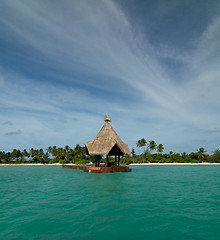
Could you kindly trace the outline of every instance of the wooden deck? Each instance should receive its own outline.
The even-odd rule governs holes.
[[[122,172],[131,172],[131,168],[127,167],[128,166],[110,167],[99,167],[91,166],[81,165],[77,165],[63,164],[63,168],[77,169],[82,170],[85,172],[98,173],[105,173]]]

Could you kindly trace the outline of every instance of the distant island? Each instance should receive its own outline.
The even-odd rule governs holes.
[[[31,148],[28,152],[26,149],[22,150],[15,149],[10,152],[0,151],[0,164],[35,164],[39,163],[44,164],[53,164],[57,163],[61,164],[70,163],[80,164],[95,163],[95,156],[89,156],[85,155],[85,148],[77,144],[74,149],[68,146],[63,147],[50,146],[45,150],[41,149],[37,149]],[[205,163],[220,163],[220,150],[218,149],[214,151],[211,155],[207,154],[204,148],[200,148],[197,152],[192,152],[188,155],[186,152],[178,153],[170,151],[169,153],[163,153],[164,148],[162,144],[157,145],[155,141],[150,141],[148,142],[143,138],[137,141],[137,147],[143,149],[141,154],[136,154],[133,147],[131,156],[127,155],[121,157],[121,164],[130,164],[135,163],[139,164],[144,163]],[[101,163],[104,163],[106,161],[104,157],[100,156]],[[109,162],[114,163],[115,159],[109,156]]]

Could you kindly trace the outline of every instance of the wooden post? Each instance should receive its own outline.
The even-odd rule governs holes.
[[[115,167],[117,167],[117,155],[115,155]]]
[[[120,165],[120,155],[118,155],[118,168]]]
[[[107,154],[106,157],[106,167],[109,167],[108,156]]]
[[[100,166],[100,155],[98,155],[98,164],[97,164],[99,168]]]
[[[95,167],[97,167],[97,155],[95,155]]]

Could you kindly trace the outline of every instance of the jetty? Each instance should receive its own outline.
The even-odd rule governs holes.
[[[127,166],[120,166],[120,157],[124,155],[130,155],[131,153],[127,144],[124,143],[117,134],[110,124],[111,120],[107,113],[104,119],[105,123],[100,131],[96,137],[90,141],[85,144],[85,154],[91,156],[95,156],[95,162],[94,166],[63,164],[63,168],[79,169],[85,172],[103,173],[122,172],[131,172],[131,168]],[[100,166],[100,160],[102,155],[106,155],[106,161],[104,166]],[[109,156],[115,156],[115,160],[113,165],[109,160]]]
[[[108,167],[103,166],[97,167],[93,166],[79,165],[63,164],[63,168],[75,169],[82,170],[85,172],[100,173],[105,173],[122,172],[131,172],[131,168],[127,167],[129,166],[124,166],[114,167],[116,166]]]

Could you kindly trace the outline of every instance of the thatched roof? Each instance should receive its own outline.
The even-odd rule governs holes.
[[[85,144],[86,152],[86,154],[91,155],[105,155],[103,154],[112,155],[118,155],[131,154],[128,145],[123,142],[119,137],[112,127],[109,123],[111,121],[110,117],[106,114],[105,119],[105,123],[104,125],[98,134],[94,139],[90,141]]]

